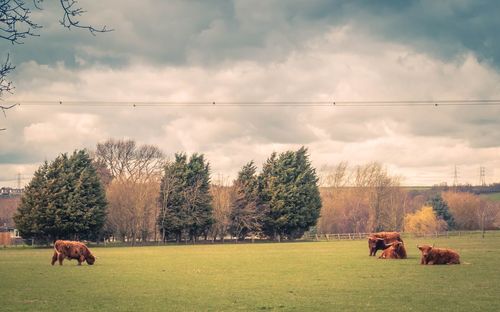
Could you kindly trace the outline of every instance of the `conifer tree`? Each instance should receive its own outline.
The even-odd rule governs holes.
[[[309,161],[306,148],[302,147],[297,151],[288,151],[279,155],[274,152],[264,165],[262,173],[259,177],[259,187],[261,200],[266,204],[265,215],[263,221],[263,230],[269,236],[280,241],[281,237],[294,238],[300,237],[310,226],[315,226],[319,217],[321,206],[321,200],[319,196],[318,181],[315,170]]]
[[[230,230],[231,234],[237,237],[241,240],[251,233],[256,234],[260,231],[261,227],[262,218],[261,214],[262,210],[262,204],[260,201],[258,191],[258,178],[256,174],[256,168],[253,161],[245,165],[238,174],[238,176],[234,183],[235,191],[235,197],[232,202],[232,208],[230,218]]]
[[[213,221],[210,188],[210,169],[202,154],[193,154],[188,161],[186,154],[175,154],[175,162],[166,164],[162,180],[159,201],[161,206],[160,213],[158,217],[158,224],[164,236],[173,235],[179,242],[183,235],[187,235],[191,241],[195,241],[201,235],[207,233]]]
[[[43,164],[36,172],[32,180],[27,187],[23,196],[19,207],[14,219],[22,236],[28,238],[32,237],[42,241],[49,241],[60,238],[67,239],[97,239],[105,222],[106,210],[106,204],[104,192],[99,178],[86,151],[75,151],[69,158],[66,154],[59,155],[53,162]]]
[[[437,194],[429,200],[427,204],[431,206],[435,212],[437,217],[445,221],[447,225],[448,229],[453,229],[455,226],[455,221],[452,214],[450,213],[448,205],[443,199],[441,195],[442,194]]]

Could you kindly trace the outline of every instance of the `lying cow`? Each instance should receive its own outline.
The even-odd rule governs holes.
[[[63,261],[65,258],[70,260],[75,259],[78,261],[78,265],[85,261],[90,265],[93,265],[95,261],[95,258],[85,244],[81,243],[82,242],[71,241],[57,240],[54,244],[54,252],[51,263],[53,266],[58,259],[60,265],[62,265]]]
[[[403,242],[396,241],[388,245],[390,246],[384,250],[379,258],[384,259],[406,259],[407,255]]]
[[[436,248],[432,246],[426,245],[421,246],[417,245],[417,248],[422,252],[421,259],[421,264],[427,265],[442,264],[460,264],[460,258],[459,254],[455,251],[451,249],[441,248]]]
[[[390,243],[397,242],[395,241],[403,242],[398,232],[380,232],[371,234],[368,238],[368,244],[370,252],[369,256],[375,256],[378,250],[384,250],[390,247]]]

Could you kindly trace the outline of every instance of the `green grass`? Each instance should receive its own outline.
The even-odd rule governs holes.
[[[50,266],[52,249],[0,249],[0,311],[261,311],[488,311],[500,311],[500,235],[477,238],[463,237],[419,240],[405,239],[409,255],[408,260],[383,260],[368,256],[368,250],[366,241],[307,242],[301,243],[237,244],[182,246],[99,248],[91,249],[98,258],[94,266],[77,266],[75,261],[65,261],[63,266]],[[454,266],[419,266],[419,252],[414,245],[426,242],[457,249],[465,264]]]
[[[481,196],[489,199],[492,200],[496,201],[500,201],[500,192],[498,193],[494,193],[482,194]]]

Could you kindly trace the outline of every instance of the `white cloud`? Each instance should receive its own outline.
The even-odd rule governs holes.
[[[273,150],[279,151],[304,145],[309,147],[314,164],[319,167],[325,164],[333,165],[344,159],[356,164],[374,161],[382,162],[405,177],[406,184],[437,183],[450,178],[444,175],[456,164],[470,169],[469,180],[474,181],[473,168],[481,164],[489,168],[498,167],[500,134],[495,130],[500,122],[500,111],[495,107],[430,107],[368,108],[328,107],[300,108],[280,107],[266,108],[250,107],[134,108],[130,106],[118,108],[81,107],[73,108],[68,106],[49,108],[26,105],[8,115],[23,124],[24,145],[19,149],[9,142],[9,148],[19,153],[41,150],[40,155],[52,155],[82,146],[89,147],[108,137],[129,137],[139,142],[156,144],[169,153],[181,151],[206,153],[214,172],[233,176],[243,164],[253,159],[260,165]],[[280,62],[233,61],[216,66],[162,66],[140,63],[118,69],[91,67],[80,70],[71,70],[62,65],[50,66],[31,63],[20,66],[18,87],[15,98],[21,101],[45,100],[82,101],[207,101],[306,101],[450,99],[500,98],[500,76],[488,63],[480,61],[471,53],[445,61],[414,50],[409,46],[373,39],[346,26],[333,29],[308,41],[303,48],[292,51]]]

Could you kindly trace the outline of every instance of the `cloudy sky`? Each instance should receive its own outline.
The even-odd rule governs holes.
[[[391,174],[402,176],[404,185],[430,185],[442,182],[452,183],[456,164],[460,183],[478,184],[480,166],[486,167],[486,183],[500,182],[500,105],[448,106],[359,107],[279,106],[230,106],[134,107],[124,103],[165,102],[298,102],[385,101],[500,100],[500,42],[498,38],[500,3],[496,1],[368,1],[286,0],[111,1],[83,0],[78,3],[88,11],[80,21],[97,26],[107,25],[115,31],[94,36],[83,30],[66,30],[58,24],[62,14],[57,1],[45,1],[42,11],[34,11],[33,20],[42,25],[38,37],[27,38],[22,46],[0,41],[1,58],[9,54],[17,69],[10,77],[16,88],[14,94],[3,96],[3,104],[18,103],[22,105],[7,111],[7,119],[0,115],[0,128],[9,128],[0,133],[0,186],[15,186],[17,173],[21,173],[25,184],[41,162],[78,148],[94,148],[96,144],[109,138],[125,138],[159,146],[169,155],[179,151],[205,153],[211,164],[213,174],[233,177],[241,166],[252,159],[259,165],[272,153],[307,146],[317,170],[345,161],[357,165],[376,161],[385,165]],[[42,105],[39,101],[68,103],[56,106]]]

